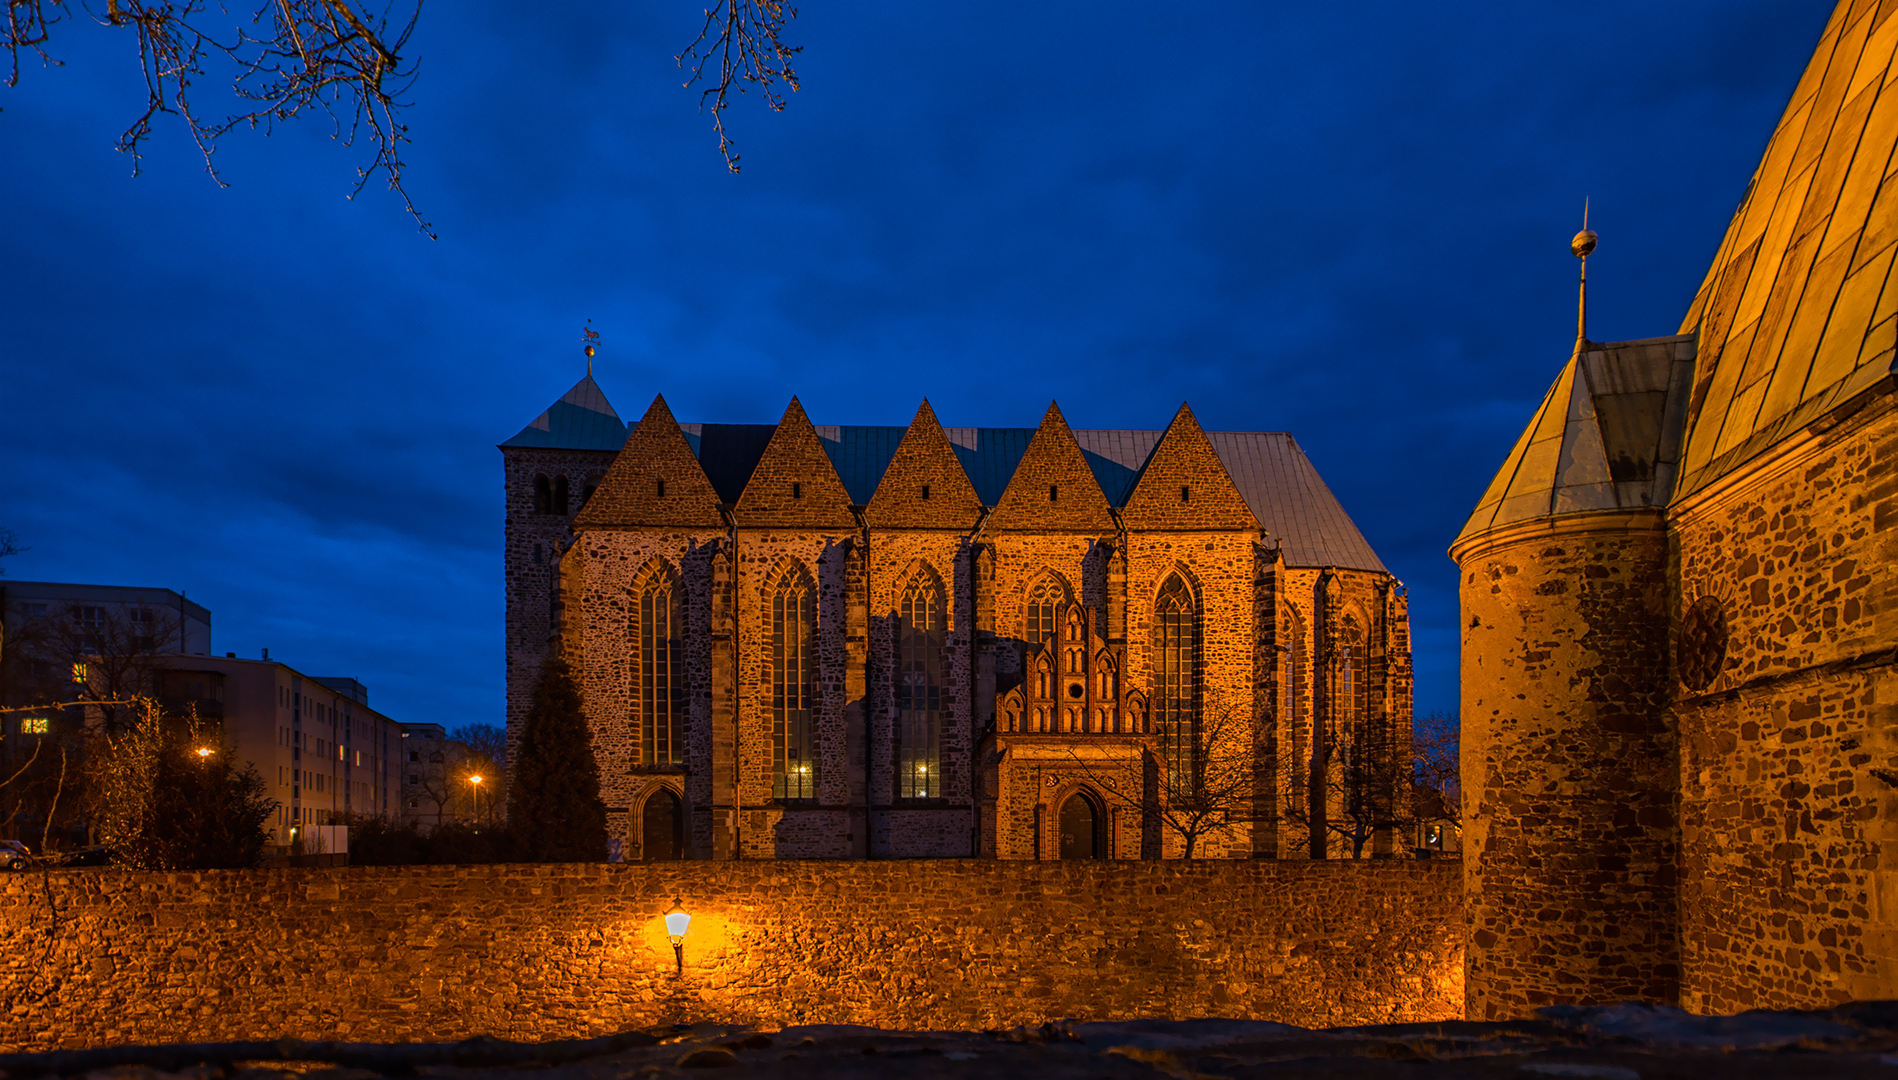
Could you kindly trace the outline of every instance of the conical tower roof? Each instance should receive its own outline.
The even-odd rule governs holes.
[[[1460,534],[1458,541],[1495,527],[1538,517],[1665,505],[1673,493],[1687,392],[1695,355],[1692,334],[1639,341],[1604,344],[1581,341]]]
[[[618,451],[627,439],[627,428],[589,373],[515,436],[500,445],[504,448],[535,448]]]
[[[1898,246],[1898,89],[1893,83],[1898,27],[1891,5],[1841,0],[1833,12],[1681,329],[1698,333],[1699,356],[1689,409],[1678,497],[1703,487],[1892,374],[1898,306],[1894,261]]]

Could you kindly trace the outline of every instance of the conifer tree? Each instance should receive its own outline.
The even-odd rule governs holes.
[[[545,663],[524,726],[512,772],[507,815],[522,858],[530,861],[553,862],[603,861],[608,857],[604,805],[600,795],[600,778],[578,689],[565,659],[555,654]]]

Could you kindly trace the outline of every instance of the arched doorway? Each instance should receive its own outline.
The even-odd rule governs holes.
[[[643,861],[675,861],[683,858],[683,812],[680,798],[668,788],[661,787],[645,800],[643,812],[643,839],[641,853]]]
[[[1060,844],[1059,851],[1061,860],[1101,858],[1099,838],[1100,815],[1093,801],[1084,794],[1074,793],[1062,805],[1059,812]]]

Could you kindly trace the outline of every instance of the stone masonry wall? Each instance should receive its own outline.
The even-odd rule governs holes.
[[[165,874],[108,870],[9,875],[0,880],[0,981],[10,1013],[0,1031],[0,1051],[287,1036],[360,1040],[575,1037],[683,1019],[776,1025],[826,1021],[918,1029],[994,1028],[1066,1018],[1238,1016],[1314,1026],[1455,1019],[1462,1009],[1461,916],[1456,865],[1445,862],[1026,863],[973,861],[747,862],[229,871]],[[677,897],[693,915],[680,977],[660,918]]]
[[[1898,415],[1888,397],[1828,436],[1789,449],[1729,486],[1678,510],[1675,521],[1679,565],[1675,642],[1683,813],[1682,1004],[1695,1010],[1822,1007],[1846,1000],[1898,997],[1898,869],[1889,858],[1898,836],[1898,576]]]
[[[1674,793],[1678,758],[1665,706],[1666,537],[1658,512],[1569,516],[1498,530],[1459,547],[1463,632],[1462,761],[1465,890],[1469,922],[1468,1014],[1473,1020],[1523,1017],[1542,1005],[1641,999],[1672,1003],[1678,992],[1677,826]]]

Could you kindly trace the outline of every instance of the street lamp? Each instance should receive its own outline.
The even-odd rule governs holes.
[[[683,971],[682,951],[684,938],[688,930],[691,917],[682,907],[682,901],[675,899],[672,909],[664,916],[668,937],[674,949],[678,975],[682,975]]]
[[[477,825],[479,822],[479,796],[480,786],[483,781],[483,777],[479,775],[470,775],[469,780],[473,788],[474,815]]]
[[[195,750],[201,760],[206,760],[214,751],[208,747],[200,747]]]

